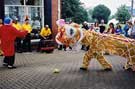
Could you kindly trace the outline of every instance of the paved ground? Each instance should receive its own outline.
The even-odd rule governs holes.
[[[126,60],[124,58],[116,56],[111,56],[113,55],[106,56],[108,59],[113,65],[113,71],[109,72],[107,72],[103,71],[101,66],[100,66],[96,60],[92,60],[91,64],[88,71],[86,72],[80,71],[79,68],[81,64],[84,52],[82,51],[79,53],[73,53],[55,50],[53,53],[54,54],[38,53],[34,52],[30,54],[26,53],[18,54],[16,54],[16,66],[19,68],[12,70],[10,70],[6,68],[0,67],[0,89],[135,89],[135,73],[127,71],[124,71],[122,67],[124,64]],[[52,71],[56,68],[60,69],[60,73],[56,74]],[[1,60],[3,58],[1,57],[0,57]]]

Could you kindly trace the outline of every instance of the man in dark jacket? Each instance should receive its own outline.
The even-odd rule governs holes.
[[[100,33],[103,33],[105,31],[106,27],[105,28],[104,20],[101,20],[101,23],[99,27],[100,27]]]

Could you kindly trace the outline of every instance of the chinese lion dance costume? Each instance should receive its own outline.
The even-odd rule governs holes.
[[[96,58],[103,67],[106,70],[110,70],[112,69],[112,65],[107,61],[103,54],[105,53],[103,52],[109,52],[111,54],[118,55],[126,58],[127,60],[126,65],[125,63],[124,69],[132,69],[132,71],[135,71],[135,40],[128,38],[125,37],[120,35],[110,34],[102,34],[92,31],[85,30],[81,28],[80,27],[79,25],[74,23],[72,24],[66,24],[63,19],[61,19],[56,22],[57,23],[59,32],[57,34],[55,39],[57,43],[62,45],[63,43],[67,47],[71,46],[72,47],[76,47],[77,44],[81,43],[83,45],[89,46],[89,49],[85,54],[83,58],[83,62],[81,67],[80,68],[80,69],[85,70],[87,70],[90,62],[92,58]]]

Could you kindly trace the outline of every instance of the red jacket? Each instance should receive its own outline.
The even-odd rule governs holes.
[[[24,37],[27,33],[27,31],[23,31],[23,32],[17,30],[17,29],[10,25],[4,25],[0,27],[0,32],[1,46],[2,50],[4,54],[4,56],[13,56],[15,54],[15,50],[14,45],[16,37]]]
[[[113,28],[108,28],[107,33],[114,34],[115,33],[115,29]]]

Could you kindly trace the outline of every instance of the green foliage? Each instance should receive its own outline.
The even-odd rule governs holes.
[[[88,16],[87,12],[84,8],[80,7],[78,9],[78,13],[77,11],[72,19],[74,22],[81,23],[88,20]]]
[[[88,12],[88,21],[92,23],[93,22],[95,22],[95,19],[92,18],[93,9],[89,9]]]
[[[129,12],[128,11],[128,10],[125,5],[120,6],[117,10],[116,15],[116,19],[120,21],[118,22],[125,23],[127,19],[128,20],[129,20],[131,16]]]
[[[99,5],[95,7],[92,14],[92,18],[94,18],[99,22],[103,19],[105,22],[106,24],[108,21],[108,19],[111,13],[110,9],[107,7],[103,5]]]
[[[62,18],[65,19],[66,19],[69,18],[67,19],[71,18],[74,22],[81,23],[88,20],[88,16],[87,12],[81,5],[80,0],[62,0],[62,11],[61,15],[62,13]]]
[[[115,15],[111,15],[109,18],[109,20],[116,18],[116,16]]]

